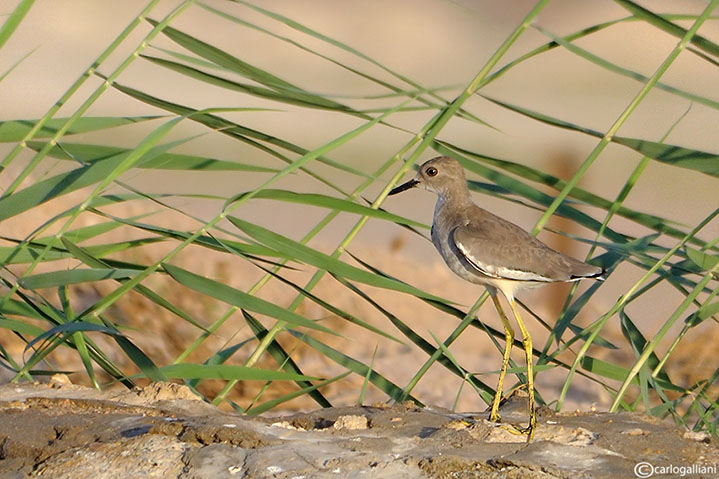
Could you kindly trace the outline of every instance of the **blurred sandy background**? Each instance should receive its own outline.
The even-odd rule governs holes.
[[[359,50],[428,88],[450,87],[440,93],[448,100],[455,97],[534,4],[527,2],[455,1],[268,1],[261,4]],[[39,118],[146,4],[140,1],[78,0],[38,0],[17,32],[0,52],[0,72],[31,50],[36,49],[0,86],[0,120]],[[481,91],[485,95],[602,131],[606,130],[642,86],[636,81],[612,74],[560,48],[526,62]],[[358,100],[342,96],[383,94],[377,86],[260,33],[216,18],[199,7],[192,7],[171,24],[313,92],[340,96],[340,101],[353,105],[388,106],[397,100]],[[464,106],[496,128],[481,128],[456,117],[438,136],[491,156],[525,164],[568,179],[597,143],[594,138],[542,125],[475,97]],[[370,221],[348,249],[391,274],[469,307],[482,290],[452,276],[427,241],[379,221]],[[652,161],[625,205],[694,226],[719,204],[716,179]],[[641,22],[627,22],[578,41],[578,45],[610,61],[650,76],[678,41]],[[197,107],[267,107],[263,100],[198,83],[137,59],[118,81],[162,98]],[[312,149],[361,124],[357,118],[279,105],[280,112],[228,113],[228,118]],[[117,305],[115,314],[137,329],[132,338],[162,364],[172,360],[198,334],[196,329],[130,297]],[[146,192],[212,193],[229,196],[258,186],[262,175],[169,173],[143,170],[129,172],[123,180]],[[402,387],[424,360],[423,353],[347,326],[347,340],[322,338],[349,355],[368,363],[378,343],[375,368]],[[535,22],[558,36],[628,14],[612,1],[567,1],[552,1]],[[620,135],[657,141],[689,107],[688,101],[654,89],[621,130]],[[375,169],[406,142],[409,136],[379,126],[330,154],[332,158],[366,171]],[[323,217],[325,212],[255,200],[238,211],[238,215],[298,239]],[[580,186],[613,200],[641,156],[628,149],[610,144]],[[716,324],[709,322],[687,336],[671,363],[670,374],[699,378],[718,367],[712,347],[718,337]],[[381,303],[427,338],[447,336],[457,323],[417,301],[386,292],[375,292]],[[719,111],[695,104],[666,142],[718,153]],[[719,101],[719,70],[685,51],[661,81]],[[382,77],[379,69],[232,2],[210,1],[211,5]],[[206,253],[187,251],[180,263],[245,290],[262,275],[255,268]],[[655,289],[626,310],[646,335],[650,337],[684,297],[667,286]],[[184,145],[182,152],[267,166],[271,160],[252,148],[218,135],[204,135]],[[462,365],[476,372],[498,369],[501,356],[481,332],[469,329],[451,349]],[[576,323],[584,326],[606,311],[643,271],[625,265],[617,270]],[[324,279],[315,292],[389,332],[395,332],[384,317],[330,279]],[[414,391],[425,403],[451,407],[460,381],[437,365]],[[110,89],[91,108],[88,114],[111,116],[157,114],[156,110]],[[388,210],[430,223],[434,196],[415,190],[384,202]],[[550,323],[564,301],[565,287],[551,286],[521,297]],[[477,195],[477,203],[529,229],[542,212]],[[206,299],[203,303],[167,282],[163,293],[210,323],[226,309]],[[81,141],[133,146],[147,134],[146,126],[138,125],[80,137]],[[609,395],[598,387],[579,379],[573,388],[568,407],[606,406]],[[357,220],[354,216],[342,215],[311,244],[330,253]],[[237,341],[249,334],[240,316],[233,318],[194,360],[202,360],[226,341]],[[300,346],[303,371],[328,377],[343,370]],[[356,401],[363,378],[350,376],[344,386],[332,385],[327,394],[336,404]],[[142,24],[99,71],[107,74],[139,43],[150,27]],[[275,186],[291,190],[332,194],[331,189],[295,174]],[[500,64],[550,40],[531,27]],[[172,204],[205,219],[218,212],[218,202],[179,199]],[[538,375],[539,390],[548,401],[555,397],[564,375],[560,370]],[[434,111],[395,114],[392,121],[414,132],[425,124]],[[568,253],[582,258],[588,247],[542,231],[540,238]],[[633,357],[614,319],[604,335],[623,348],[611,358],[631,364]],[[291,290],[274,282],[259,295],[285,306],[295,297]],[[101,81],[92,77],[58,114],[68,117]],[[461,410],[483,409],[483,403],[465,386],[458,404]],[[609,225],[625,234],[644,235],[650,232],[618,218]],[[173,131],[173,140],[204,132],[201,127],[186,121]],[[94,290],[77,291],[78,300],[88,301],[113,289],[113,284],[101,284]],[[162,0],[149,17],[159,20],[181,2]],[[719,43],[719,21],[709,20],[699,33]],[[38,224],[3,224],[5,236],[26,231]],[[681,2],[682,13],[700,13],[705,1]],[[145,52],[159,54],[153,47],[180,48],[160,35]],[[658,12],[675,12],[676,2],[653,2],[650,7]],[[479,315],[497,328],[501,326],[488,303]],[[699,237],[709,240],[719,235],[719,222],[713,221]],[[69,166],[51,162],[29,182]],[[305,301],[300,311],[311,318],[326,314]],[[356,184],[354,177],[338,175],[332,179],[349,190]],[[544,344],[547,331],[532,323],[536,345]],[[23,220],[40,222],[54,207],[50,205]],[[198,226],[168,214],[157,222]],[[380,180],[364,194],[373,199],[385,184]],[[12,169],[0,177],[0,188],[5,188],[13,178]],[[250,395],[257,390],[248,384],[235,397]],[[593,239],[593,233],[574,228],[569,232]],[[301,283],[311,270],[289,275]],[[549,226],[562,229],[575,227],[558,220]],[[33,157],[25,151],[13,169]],[[690,360],[700,354],[706,359],[699,367]],[[14,2],[4,2],[2,13],[10,12]],[[601,221],[602,211],[584,210]],[[481,378],[493,386],[496,378],[490,374]],[[79,361],[69,358],[69,367],[80,369]],[[367,400],[384,399],[372,390]],[[309,407],[306,399],[289,406]],[[0,144],[0,155],[11,149]],[[160,248],[143,253],[153,257]],[[600,358],[606,351],[591,349]]]

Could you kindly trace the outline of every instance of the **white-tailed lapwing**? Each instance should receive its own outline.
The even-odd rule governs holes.
[[[532,360],[533,350],[531,337],[520,316],[515,303],[515,294],[519,290],[555,282],[571,282],[587,278],[602,279],[605,272],[601,267],[591,265],[560,253],[540,241],[518,226],[487,211],[472,202],[462,167],[459,162],[445,156],[432,159],[423,164],[414,178],[390,191],[390,196],[414,187],[421,187],[437,194],[438,198],[435,208],[431,232],[432,241],[446,263],[452,271],[465,280],[485,286],[490,294],[503,324],[506,339],[497,389],[491,408],[490,421],[500,421],[498,409],[502,395],[502,390],[515,333],[500,304],[497,293],[501,292],[508,302],[520,329],[526,356],[529,403],[529,425],[521,431],[528,435],[528,440],[532,439],[536,423]]]

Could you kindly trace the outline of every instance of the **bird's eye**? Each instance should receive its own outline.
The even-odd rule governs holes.
[[[437,175],[438,171],[436,168],[432,167],[428,167],[425,171],[425,172],[427,175],[428,176],[433,177]]]

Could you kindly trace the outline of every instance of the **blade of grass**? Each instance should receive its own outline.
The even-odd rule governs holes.
[[[602,68],[612,72],[638,81],[643,84],[647,82],[649,78],[637,72],[621,67],[598,56],[593,54],[588,51],[553,34],[540,26],[535,24],[533,27],[546,36],[552,39],[570,52]],[[719,109],[719,102],[686,91],[661,82],[657,82],[656,88],[686,99],[690,101],[705,105],[711,108]]]
[[[397,401],[402,395],[402,389],[382,375],[371,369],[363,363],[346,355],[339,351],[323,343],[316,339],[292,330],[287,330],[294,336],[322,354],[322,355],[343,367],[363,377],[368,376],[371,383],[390,397]],[[415,398],[409,396],[405,399],[411,400],[421,407],[422,403]]]
[[[40,162],[44,157],[47,149],[56,143],[90,107],[111,84],[113,80],[129,66],[139,53],[168,23],[192,4],[194,0],[187,0],[169,13],[158,26],[152,29],[138,46],[107,78],[82,104],[68,120],[60,127],[46,147],[35,155],[28,165],[24,167],[21,173],[16,177],[5,191],[3,197],[10,195],[15,191]],[[90,66],[86,71],[48,112],[13,150],[6,157],[0,165],[0,173],[12,161],[24,146],[26,142],[33,138],[35,132],[41,128],[84,82],[98,68],[101,63],[130,33],[139,22],[140,18],[144,17],[156,4],[158,0],[153,0],[146,8],[99,57],[97,62]]]
[[[217,364],[208,364],[182,363],[165,366],[160,369],[165,376],[169,378],[186,379],[212,379],[235,380],[286,380],[290,381],[319,379],[318,378],[280,371],[266,370],[235,365]]]
[[[279,405],[296,398],[304,395],[347,377],[353,371],[348,371],[332,378],[321,381],[296,391],[284,395],[257,405],[245,411],[244,413],[252,416],[261,414],[265,412],[273,409]]]
[[[0,122],[0,142],[20,142],[34,129],[34,138],[50,138],[56,135],[70,118],[55,118],[43,122],[41,127],[36,126],[41,124],[41,120],[12,120]],[[155,115],[148,115],[144,116],[112,117],[79,117],[70,128],[66,129],[63,135],[72,135],[99,131],[154,120],[162,117]],[[32,142],[36,144],[46,145],[47,143]]]
[[[268,346],[267,351],[281,368],[287,371],[301,374],[301,370],[297,364],[283,348],[278,342],[273,340]],[[268,333],[267,329],[255,318],[246,311],[242,309],[242,314],[245,320],[252,330],[255,336],[258,341],[263,341]],[[310,381],[296,381],[300,388],[309,390],[309,396],[313,398],[321,407],[331,407],[332,405]],[[226,396],[232,387],[225,387],[213,400],[213,404],[219,404]],[[235,381],[232,381],[227,384],[234,386]]]
[[[340,211],[349,212],[361,215],[425,229],[429,229],[428,225],[397,215],[384,211],[367,207],[351,201],[320,194],[304,193],[299,193],[291,191],[274,189],[266,189],[254,196],[257,199],[268,199],[314,206]],[[249,192],[239,194],[227,201],[228,205],[248,194]]]
[[[203,113],[186,106],[166,101],[114,82],[112,87],[138,100],[164,110],[186,116],[190,119],[230,137],[239,140],[268,153],[286,163],[293,164],[292,160],[272,149],[263,145],[257,141],[268,143],[294,153],[306,156],[312,153],[297,145],[273,136],[229,121],[218,116],[207,113]],[[336,169],[350,173],[356,176],[366,176],[363,172],[347,166],[320,155],[316,160]],[[336,185],[323,179],[305,168],[299,169],[336,190],[342,192]]]
[[[277,273],[258,265],[255,265],[281,282],[291,287],[304,296],[325,309],[332,314],[360,327],[398,343],[403,344],[399,339],[363,320],[358,317],[347,312],[327,302],[293,282],[281,276]]]
[[[17,215],[29,209],[36,207],[53,199],[85,187],[98,183],[105,187],[113,180],[107,181],[107,178],[116,178],[142,159],[153,158],[165,152],[184,140],[154,147],[158,140],[166,135],[182,117],[178,117],[162,125],[156,129],[135,149],[127,156],[119,156],[103,161],[95,162],[35,183],[10,195],[3,196],[0,200],[0,221]],[[86,208],[91,204],[86,200]],[[72,215],[77,214],[77,210],[73,210]],[[94,198],[99,192],[89,197]]]
[[[622,333],[629,342],[636,357],[638,357],[645,348],[647,343],[646,338],[642,335],[640,331],[626,313],[625,308],[623,308],[619,311]],[[647,363],[650,368],[655,368],[659,363],[659,359],[655,353],[652,353],[648,358]],[[671,383],[670,379],[666,373],[662,371],[660,377],[667,382]]]
[[[191,289],[224,302],[230,304],[279,319],[297,327],[305,327],[336,335],[332,330],[299,315],[288,311],[281,307],[221,283],[190,272],[179,267],[168,264],[162,264],[163,269],[179,283]]]
[[[334,46],[370,63],[410,86],[419,92],[426,92],[432,97],[446,105],[444,98],[423,87],[418,83],[388,67],[367,55],[348,45],[318,32],[283,15],[240,0],[238,2],[289,27],[307,35]],[[358,73],[353,69],[301,45],[294,41],[271,33],[263,29],[258,29],[264,33],[288,42],[304,51],[317,55],[367,79],[396,92],[401,92],[401,89],[363,73]],[[489,127],[492,126],[465,110],[459,109],[459,116]],[[200,2],[202,7],[217,14],[256,29],[256,27],[227,14],[218,11]],[[438,108],[435,104],[426,100],[420,95],[410,94],[419,101],[433,108]]]
[[[30,289],[36,289],[54,287],[65,285],[82,283],[99,281],[107,279],[122,278],[129,278],[137,274],[138,270],[120,269],[93,268],[89,269],[80,269],[50,272],[27,276],[18,282],[23,288]]]
[[[138,284],[134,290],[162,308],[176,315],[196,327],[204,331],[208,331],[202,325],[183,310],[177,307],[167,300],[142,284]],[[110,266],[107,262],[101,260],[93,256],[92,252],[88,249],[79,247],[73,243],[66,236],[61,239],[65,246],[72,255],[90,267],[99,268],[106,268]],[[118,280],[121,284],[125,278],[119,278]],[[138,266],[139,271],[145,268],[143,266]]]
[[[618,119],[610,130],[605,134],[564,121],[521,107],[486,97],[489,101],[526,116],[550,125],[587,134],[602,139],[598,145],[603,145],[602,150],[610,141],[630,148],[654,160],[674,166],[694,170],[715,177],[719,177],[719,154],[718,154],[640,139],[614,136],[619,127],[618,121],[624,122],[629,114],[629,110],[633,111],[637,104],[637,97],[641,101],[648,91],[647,83],[640,93]],[[666,61],[652,78],[656,80],[668,67]],[[676,55],[670,55],[667,60],[673,59]]]
[[[20,0],[6,20],[0,28],[0,49],[12,35],[24,18],[34,3],[34,0]]]
[[[228,220],[245,233],[271,248],[284,253],[288,256],[343,277],[381,288],[397,291],[423,298],[439,300],[439,298],[414,287],[395,281],[380,277],[350,265],[286,237],[273,232],[267,229],[232,216],[228,216]]]
[[[6,78],[18,67],[40,47],[36,47],[25,54],[21,57],[6,70],[2,73],[0,73],[0,84]]]
[[[437,354],[438,349],[433,346],[420,335],[416,333],[406,324],[396,316],[380,305],[367,294],[359,288],[345,280],[333,275],[336,280],[356,294],[388,318],[393,325],[414,344],[429,355]],[[480,380],[473,376],[468,376],[467,379],[475,390],[480,391],[480,396],[484,399],[487,404],[491,403],[495,391],[489,386]],[[443,354],[438,357],[437,362],[454,374],[462,378],[465,378],[463,371],[454,364],[447,356]]]
[[[614,0],[616,2],[635,16],[676,37],[682,39],[688,36],[690,37],[690,43],[701,50],[716,57],[719,57],[719,46],[700,35],[689,35],[690,30],[683,28],[629,0]]]
[[[151,169],[174,170],[230,171],[241,171],[275,173],[277,169],[236,162],[183,154],[167,153],[162,153],[155,156],[149,156],[135,165],[136,168]],[[66,160],[73,160],[88,163],[112,159],[117,160],[116,156],[121,158],[130,153],[131,149],[110,146],[73,143],[62,143],[62,146],[55,146],[48,151],[47,155],[56,158]],[[41,151],[47,143],[37,141],[28,142],[28,147],[36,151]]]
[[[267,100],[296,106],[342,112],[368,119],[367,115],[344,105],[315,94],[310,93],[297,87],[281,88],[276,87],[270,88],[265,88],[233,81],[177,62],[146,55],[141,55],[143,59],[170,70],[202,82],[225,89],[239,92]]]

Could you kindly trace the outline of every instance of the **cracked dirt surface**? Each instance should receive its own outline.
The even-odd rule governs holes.
[[[603,478],[634,477],[634,465],[643,461],[659,466],[696,464],[707,469],[707,473],[693,473],[691,477],[718,477],[711,468],[719,464],[719,452],[714,439],[682,430],[670,423],[639,415],[598,413],[556,414],[548,410],[540,410],[540,424],[533,442],[526,445],[523,438],[479,417],[407,404],[333,408],[279,418],[253,418],[225,413],[196,399],[186,387],[161,382],[143,389],[119,393],[105,393],[73,385],[60,375],[47,384],[21,384],[0,386],[0,479],[46,477],[64,479],[83,477],[98,479],[121,477],[148,477],[190,479],[211,478],[501,478]],[[502,411],[507,422],[520,421],[524,398],[516,398],[506,402]]]

